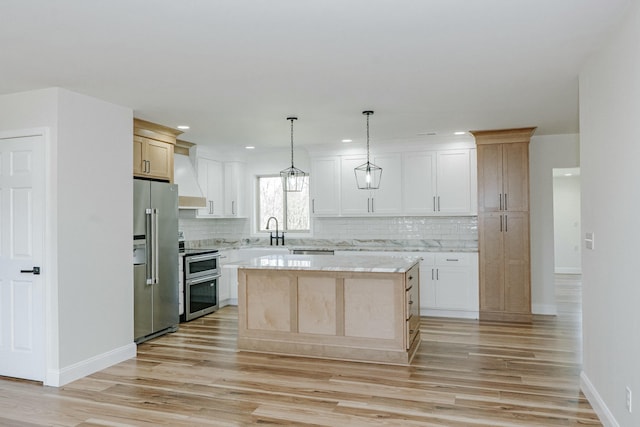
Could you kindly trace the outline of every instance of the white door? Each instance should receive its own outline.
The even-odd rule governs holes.
[[[44,174],[44,136],[7,137],[0,134],[0,375],[42,381],[45,373],[44,318],[44,296],[43,275],[33,274],[34,267],[41,267],[43,258]]]

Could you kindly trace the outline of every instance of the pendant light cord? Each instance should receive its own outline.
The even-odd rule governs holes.
[[[291,136],[291,166],[293,169],[294,165],[294,161],[293,142],[293,124],[294,120],[297,120],[297,117],[289,117],[286,119],[290,120],[291,124],[291,132],[290,130]]]

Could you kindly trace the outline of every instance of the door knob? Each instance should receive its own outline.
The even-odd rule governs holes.
[[[20,270],[21,273],[31,273],[35,275],[40,275],[40,267],[34,266],[32,270]]]

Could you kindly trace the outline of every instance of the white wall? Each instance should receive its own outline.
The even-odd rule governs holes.
[[[43,127],[48,129],[46,178],[47,192],[46,273],[44,268],[46,300],[47,372],[45,384],[60,385],[135,355],[133,340],[133,304],[131,252],[132,218],[132,110],[58,88],[0,96],[0,130],[7,131]]]
[[[61,89],[59,94],[58,173],[58,237],[60,360],[61,367],[66,367],[130,344],[133,340],[133,269],[131,260],[133,196],[132,175],[133,110]]]
[[[554,226],[554,250],[555,272],[561,274],[581,274],[581,241],[580,200],[580,176],[575,174],[570,176],[555,176],[553,182],[553,204]]]
[[[579,135],[558,135],[538,136],[534,135],[531,140],[529,152],[530,156],[530,224],[531,246],[531,285],[532,311],[536,314],[556,314],[554,268],[554,234],[553,211],[553,169],[561,167],[574,167],[579,166]]]
[[[595,250],[582,250],[583,288],[583,390],[603,419],[605,425],[640,426],[640,266],[638,252],[638,231],[635,226],[640,210],[640,145],[637,120],[640,116],[640,2],[636,1],[611,39],[604,44],[604,48],[586,64],[580,76],[581,177],[582,181],[582,232],[595,232]],[[625,407],[625,389],[628,385],[634,393],[633,414],[628,413]]]

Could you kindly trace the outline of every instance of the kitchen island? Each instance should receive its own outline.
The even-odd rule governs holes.
[[[409,257],[294,255],[267,255],[251,259],[238,268],[238,311],[239,315],[238,350],[393,364],[408,365],[420,344],[419,317],[419,258]]]

